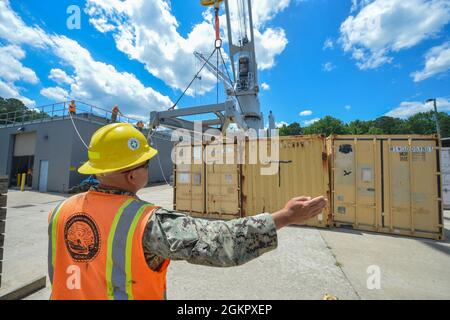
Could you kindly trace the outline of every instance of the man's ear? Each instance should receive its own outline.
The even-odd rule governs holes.
[[[126,173],[125,178],[128,183],[134,184],[136,179],[135,180],[136,176],[135,178],[135,172],[133,171],[129,171],[131,172]]]

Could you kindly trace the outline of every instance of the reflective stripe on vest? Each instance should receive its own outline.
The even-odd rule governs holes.
[[[116,214],[112,224],[108,238],[108,244],[106,262],[106,273],[107,291],[108,299],[113,300],[134,299],[132,291],[132,274],[131,270],[133,237],[137,224],[146,208],[155,205],[146,203],[133,199],[129,199],[125,201]]]
[[[64,202],[63,200],[61,203],[56,206],[51,215],[48,228],[49,243],[48,244],[48,270],[49,278],[52,285],[53,283],[53,279],[55,260],[57,228],[57,219],[60,211]]]

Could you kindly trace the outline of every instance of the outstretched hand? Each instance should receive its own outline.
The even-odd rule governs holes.
[[[325,197],[321,196],[314,198],[303,196],[293,198],[287,202],[284,208],[276,212],[272,216],[277,228],[278,229],[291,224],[299,224],[303,223],[321,213],[323,209],[328,205],[328,201]]]

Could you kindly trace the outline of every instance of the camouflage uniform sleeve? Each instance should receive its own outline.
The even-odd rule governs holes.
[[[278,243],[276,227],[271,215],[266,213],[250,217],[226,221],[213,221],[191,217],[179,212],[158,209],[150,218],[143,237],[143,246],[145,255],[150,268],[156,271],[164,259],[183,260],[193,264],[220,267],[229,267],[243,264],[277,247]]]

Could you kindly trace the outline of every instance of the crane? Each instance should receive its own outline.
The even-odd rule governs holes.
[[[235,30],[231,20],[230,2],[235,0],[200,0],[202,6],[214,8],[215,46],[214,51],[207,57],[198,52],[194,52],[195,56],[203,65],[181,96],[169,110],[150,113],[150,128],[154,129],[159,126],[175,129],[181,128],[194,132],[194,122],[184,119],[185,117],[212,114],[213,118],[202,121],[202,131],[212,128],[218,128],[224,133],[231,123],[235,123],[238,128],[246,130],[253,129],[257,131],[264,128],[263,116],[260,110],[259,90],[253,26],[252,7],[251,0],[236,0],[236,4],[238,20],[238,30]],[[178,102],[205,67],[216,75],[224,84],[226,96],[226,100],[220,103],[183,108],[176,108]],[[225,4],[229,50],[228,55],[231,63],[232,77],[230,75],[222,53],[222,41],[220,34],[219,10],[222,3]],[[269,115],[269,129],[273,129],[276,125],[272,111]],[[222,71],[219,66],[219,54],[226,72]],[[217,57],[217,64],[212,63],[211,59],[215,53]]]

